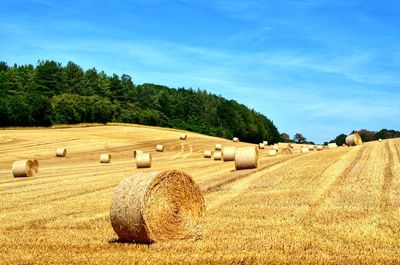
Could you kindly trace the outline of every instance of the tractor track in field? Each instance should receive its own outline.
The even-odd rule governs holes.
[[[394,166],[394,157],[390,147],[389,142],[386,142],[386,146],[385,148],[387,155],[388,161],[385,165],[383,175],[384,178],[383,183],[381,190],[380,197],[380,210],[381,214],[384,214],[390,207],[389,196],[390,198],[390,189],[392,185],[394,177],[393,170],[392,170]]]

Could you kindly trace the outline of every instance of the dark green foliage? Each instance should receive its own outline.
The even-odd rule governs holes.
[[[347,135],[343,134],[339,134],[341,135],[338,135],[335,139],[330,141],[330,143],[335,143],[339,146],[342,146],[345,142],[345,138],[346,140]]]
[[[378,132],[366,130],[367,129],[362,129],[358,131],[353,130],[350,134],[357,133],[359,133],[364,143],[365,142],[373,141],[375,140],[382,139],[399,138],[400,136],[400,131],[384,129],[382,129]],[[341,134],[334,139],[336,140],[332,140],[329,142],[335,142],[339,145],[341,145],[345,142],[345,138],[348,136],[344,134]]]
[[[257,143],[267,139],[271,143],[280,141],[281,137],[273,122],[263,115],[233,100],[228,100],[205,91],[180,88],[175,90],[164,86],[149,84],[135,86],[131,77],[125,74],[120,76],[114,74],[110,76],[93,68],[86,71],[71,61],[64,67],[59,63],[52,61],[39,61],[37,66],[27,65],[11,67],[0,61],[0,126],[30,126],[34,125],[47,126],[54,123],[71,124],[83,122],[101,122],[116,121],[177,128],[228,138],[236,136],[245,141]]]

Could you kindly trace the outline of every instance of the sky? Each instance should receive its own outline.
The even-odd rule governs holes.
[[[164,0],[75,0],[63,1],[41,0],[0,0],[0,60],[12,64],[36,64],[38,60],[55,60],[65,65],[70,60],[87,69],[94,67],[107,73],[128,74],[133,77],[135,84],[152,83],[173,87],[200,88],[229,99],[233,99],[265,115],[273,121],[281,133],[288,133],[292,138],[295,133],[302,133],[307,139],[321,143],[335,138],[338,134],[360,129],[379,130],[383,128],[400,130],[400,1],[376,0],[270,0],[235,0],[170,1]]]

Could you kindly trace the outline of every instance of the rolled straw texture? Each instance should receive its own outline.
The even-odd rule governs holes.
[[[100,163],[110,163],[111,161],[111,155],[107,153],[104,153],[100,155]]]
[[[236,147],[225,147],[222,149],[222,153],[223,161],[234,161],[235,159],[235,153]]]
[[[136,160],[136,164],[137,168],[150,168],[151,166],[152,161],[152,157],[150,153],[137,153]]]
[[[235,166],[236,170],[257,168],[258,166],[258,151],[256,147],[254,146],[246,146],[244,147],[240,147],[236,148],[235,153]]]
[[[15,161],[12,166],[12,173],[14,177],[14,178],[25,177],[30,177],[34,176],[35,172],[35,165],[33,161],[31,160],[17,160],[19,161]]]
[[[163,152],[164,150],[164,145],[160,144],[159,143],[156,147],[156,151],[159,152]]]
[[[211,158],[212,156],[212,151],[210,150],[205,150],[204,153],[204,158]]]
[[[56,157],[65,157],[66,155],[67,150],[64,148],[58,148],[56,151]]]
[[[355,134],[348,135],[345,140],[346,145],[350,146],[361,145],[362,145],[362,140],[361,136],[357,133],[353,133]]]

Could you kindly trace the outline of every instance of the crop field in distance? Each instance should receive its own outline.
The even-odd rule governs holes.
[[[182,131],[154,127],[138,126],[114,125],[104,126],[70,127],[55,129],[8,129],[0,131],[0,264],[108,264],[207,263],[211,264],[232,263],[273,263],[400,264],[400,139],[395,139],[365,143],[361,146],[332,149],[301,154],[299,145],[295,145],[293,154],[268,157],[268,150],[259,150],[260,160],[258,169],[235,171],[234,162],[223,162],[203,158],[204,149],[213,149],[217,142],[225,146],[242,146],[246,144],[188,132],[188,140],[178,140]],[[118,242],[110,223],[110,207],[113,191],[121,180],[140,171],[152,171],[178,168],[191,175],[202,190],[207,208],[200,240],[159,243],[148,245]],[[11,167],[15,160],[37,158],[40,164],[39,173],[32,178],[12,178]],[[141,149],[152,154],[153,160],[151,169],[136,169],[133,149]],[[112,155],[111,164],[99,164],[99,155],[106,152]],[[66,157],[57,159],[54,152],[60,147],[68,149]],[[164,153],[154,151],[156,144],[165,144]]]

